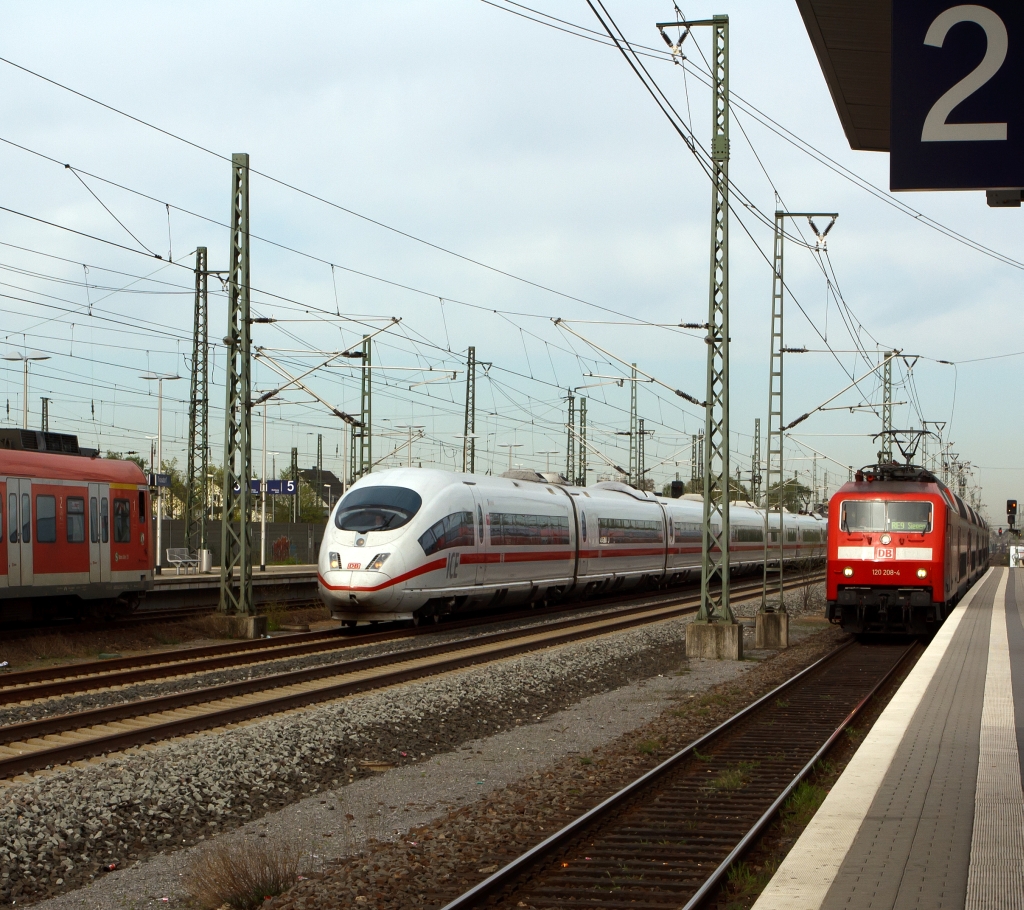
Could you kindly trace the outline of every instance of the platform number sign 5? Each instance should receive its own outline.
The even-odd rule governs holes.
[[[1010,0],[980,4],[954,4],[946,0],[893,0],[890,132],[890,188],[896,190],[961,189],[1004,189],[1024,187],[1024,94],[1021,90],[1021,78],[1024,73],[1024,1]]]

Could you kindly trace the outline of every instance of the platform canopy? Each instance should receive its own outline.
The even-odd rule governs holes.
[[[855,150],[888,151],[890,144],[890,82],[891,0],[796,0],[851,148]]]

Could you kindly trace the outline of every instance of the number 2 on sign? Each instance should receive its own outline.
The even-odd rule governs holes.
[[[987,46],[985,56],[975,69],[943,94],[933,105],[924,122],[921,138],[922,142],[1003,141],[1007,140],[1007,126],[1006,122],[949,124],[949,116],[956,107],[981,88],[998,72],[1006,58],[1008,49],[1008,34],[1002,19],[990,9],[977,5],[960,5],[943,11],[931,24],[924,40],[925,45],[941,48],[950,29],[961,22],[974,22],[985,31]]]

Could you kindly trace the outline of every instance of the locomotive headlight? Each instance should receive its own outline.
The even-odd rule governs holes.
[[[379,553],[369,562],[366,568],[369,570],[379,570],[388,558],[390,554],[388,553]]]
[[[341,568],[341,564],[340,555],[335,552],[330,552],[329,557],[330,569],[336,570]]]
[[[882,545],[885,546],[889,545],[891,542],[891,536],[888,534],[882,534],[879,540]]]
[[[917,571],[917,577],[921,579],[926,578],[928,574],[927,569],[923,568],[919,568]]]
[[[852,577],[854,573],[853,567],[848,566],[843,569],[843,575],[846,577]]]

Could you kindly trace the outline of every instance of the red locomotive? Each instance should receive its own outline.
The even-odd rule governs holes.
[[[885,633],[931,634],[968,589],[984,572],[988,562],[989,530],[984,520],[929,471],[914,465],[881,464],[858,470],[855,481],[846,484],[831,498],[828,518],[827,619],[856,634]]]
[[[97,457],[98,453],[80,449],[75,436],[27,430],[0,430],[0,596],[0,620],[25,620],[70,615],[110,615],[132,611],[153,583],[153,554],[148,483],[142,471],[132,462]]]

